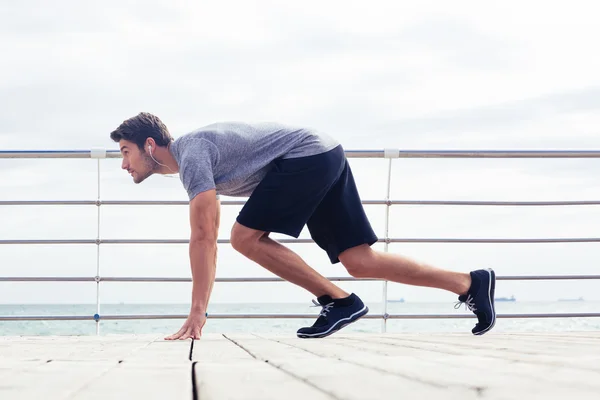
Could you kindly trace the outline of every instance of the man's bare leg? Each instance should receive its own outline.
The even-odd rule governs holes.
[[[465,302],[468,308],[476,314],[478,322],[472,330],[473,335],[481,335],[489,331],[495,325],[496,317],[494,306],[495,272],[491,269],[483,269],[472,271],[468,273],[461,273],[444,270],[411,260],[399,255],[375,251],[365,244],[348,249],[340,254],[339,258],[352,276],[359,277],[367,277],[385,279],[391,281],[412,285],[433,287],[447,290],[459,295],[459,301]]]
[[[405,257],[397,254],[380,252],[374,250],[366,244],[346,250],[339,255],[339,259],[353,277],[376,278],[412,285],[432,287],[447,290],[459,295],[466,294],[471,284],[471,278],[469,273],[462,273],[440,269]]]
[[[317,297],[324,295],[328,295],[335,299],[348,297],[350,295],[335,285],[304,262],[302,258],[293,251],[268,237],[267,233],[242,226],[237,221],[232,229],[231,242],[233,247],[242,254],[278,276],[307,290]]]

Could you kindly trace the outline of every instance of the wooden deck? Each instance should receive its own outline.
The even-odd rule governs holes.
[[[323,339],[298,339],[290,335],[269,336],[245,334],[205,335],[201,341],[165,341],[160,336],[0,337],[0,399],[198,399],[202,400],[245,399],[311,399],[429,399],[600,399],[600,332],[529,334],[490,333],[480,337],[464,334],[339,334]]]

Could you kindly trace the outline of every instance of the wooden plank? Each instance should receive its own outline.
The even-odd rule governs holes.
[[[131,399],[157,400],[164,399],[192,399],[191,371],[191,363],[183,363],[179,365],[168,365],[164,366],[157,362],[146,365],[142,363],[130,363],[126,362],[116,365],[105,373],[88,382],[69,397],[69,399],[78,400]]]
[[[103,374],[79,389],[70,399],[78,400],[113,399],[142,399],[146,400],[157,399],[190,399],[192,395],[191,362],[189,358],[190,341],[165,341],[160,337],[127,354],[121,354],[116,357],[117,364]]]
[[[566,366],[570,368],[596,372],[600,371],[600,352],[594,342],[587,346],[575,345],[571,348],[565,348],[559,351],[553,351],[551,343],[533,346],[516,342],[510,343],[499,341],[491,337],[484,340],[476,337],[457,340],[444,339],[428,340],[393,335],[381,336],[377,335],[370,338],[369,340],[392,346],[402,346],[408,348],[413,348],[427,352],[431,352],[449,355],[463,355],[475,357],[482,356],[497,359],[502,359],[516,363],[525,361],[540,365],[547,365]]]
[[[98,377],[116,365],[116,363],[107,361],[78,361],[74,362],[61,360],[48,363],[40,363],[34,368],[28,368],[25,372],[3,375],[0,390],[0,399],[18,399],[22,400],[37,399],[65,399],[75,393],[83,386],[93,381]]]
[[[589,352],[589,345],[599,345],[596,339],[586,338],[581,338],[525,336],[516,336],[493,334],[480,337],[466,334],[450,336],[428,335],[408,335],[386,334],[384,335],[374,335],[374,337],[380,337],[399,338],[416,342],[442,344],[452,344],[463,343],[471,348],[484,349],[503,349],[507,347],[533,353],[543,350],[547,353],[551,351],[562,355],[565,349],[570,352],[575,351]]]
[[[600,332],[596,331],[563,331],[559,332],[505,332],[501,335],[509,336],[513,336],[518,338],[529,337],[534,337],[541,338],[544,340],[551,338],[555,338],[576,339],[580,338],[585,339],[590,339],[600,341]]]
[[[550,398],[557,398],[563,395],[576,394],[582,398],[593,398],[600,389],[599,379],[600,375],[594,371],[576,370],[567,367],[519,362],[515,363],[506,359],[461,354],[462,344],[457,345],[454,353],[442,353],[401,346],[391,346],[387,343],[378,341],[371,337],[361,339],[355,336],[346,338],[340,337],[327,342],[305,341],[290,339],[275,339],[282,343],[316,354],[321,354],[379,370],[385,369],[389,372],[421,381],[436,382],[443,385],[452,386],[474,387],[488,398],[503,398],[517,393],[521,395],[536,395],[543,392]],[[569,354],[565,353],[563,358],[568,358]]]
[[[573,358],[574,353],[566,349],[561,353],[544,354],[544,350],[532,351],[526,348],[520,349],[507,346],[495,349],[475,348],[461,341],[454,344],[448,343],[430,343],[422,341],[416,341],[400,337],[375,338],[369,338],[369,342],[374,342],[394,348],[413,349],[421,354],[425,353],[428,358],[437,356],[443,359],[451,359],[451,356],[464,356],[471,360],[476,360],[482,357],[486,358],[489,362],[496,360],[513,364],[527,363],[536,366],[544,366],[551,365],[564,367],[596,375],[598,372],[600,355],[594,346],[585,354],[580,354]]]
[[[5,337],[0,340],[0,358],[2,365],[0,372],[0,398],[40,399],[62,399],[77,391],[81,387],[114,366],[116,362],[98,358],[98,349],[113,342],[118,347],[118,341],[123,338],[112,340],[86,337],[50,336],[34,336],[30,337]],[[134,347],[140,346],[136,343]]]
[[[222,336],[207,337],[204,334],[202,339],[194,344],[193,358],[195,371],[196,391],[199,399],[206,400],[232,400],[241,399],[248,400],[253,399],[260,400],[281,399],[292,400],[298,398],[316,400],[330,400],[335,398],[311,386],[310,382],[305,382],[283,371],[272,364],[255,358],[231,341]]]
[[[13,345],[0,347],[0,383],[0,399],[18,398],[23,399],[65,399],[138,398],[153,399],[176,398],[190,398],[192,393],[191,386],[191,363],[189,359],[189,341],[158,342],[154,336],[76,337],[53,337],[19,338],[9,342]],[[10,343],[4,339],[4,344]]]
[[[155,339],[157,335],[143,335],[137,336],[131,335],[121,335],[119,336],[59,336],[17,337],[0,339],[0,359],[29,360],[111,360],[142,348]]]
[[[383,370],[378,370],[350,362],[325,351],[327,344],[333,342],[327,339],[291,339],[306,344],[311,343],[324,351],[307,352],[302,349],[260,337],[252,338],[227,335],[233,340],[255,356],[272,364],[292,375],[312,383],[323,391],[330,394],[337,399],[395,399],[407,396],[423,396],[428,399],[437,396],[446,399],[475,399],[480,397],[477,390],[472,388],[456,386],[449,387],[440,384],[434,380],[426,381],[420,381],[398,374],[393,374]],[[358,358],[364,353],[355,352]],[[303,398],[299,395],[291,398]]]
[[[331,339],[326,342],[308,341],[302,341],[291,339],[273,339],[285,344],[312,353],[339,360],[372,370],[381,375],[394,375],[408,380],[437,386],[447,391],[470,391],[472,396],[487,398],[495,398],[497,394],[501,398],[505,394],[505,390],[490,392],[492,383],[496,385],[495,389],[504,389],[507,380],[507,376],[499,377],[492,374],[484,376],[480,374],[472,375],[473,371],[460,365],[456,366],[441,363],[436,357],[430,358],[421,354],[410,354],[400,351],[390,351],[384,348],[380,348],[376,343],[369,343],[364,346],[352,346],[342,339]],[[414,387],[405,393],[418,397],[426,395],[419,387]],[[524,377],[514,376],[509,379],[514,384],[513,378],[519,378],[521,384],[526,383],[532,384],[536,381]],[[384,399],[393,398],[384,396]]]

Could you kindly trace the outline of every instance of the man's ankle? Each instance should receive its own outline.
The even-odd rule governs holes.
[[[350,293],[348,293],[340,289],[334,291],[329,293],[324,293],[330,296],[333,300],[342,299],[346,298],[350,296]]]
[[[467,274],[461,274],[462,276],[461,282],[458,290],[456,294],[461,295],[467,295],[472,285],[472,279],[470,273],[465,273]]]

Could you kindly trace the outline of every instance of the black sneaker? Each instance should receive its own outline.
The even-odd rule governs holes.
[[[328,295],[321,296],[317,299],[318,303],[313,300],[314,304],[322,307],[319,317],[311,327],[303,327],[297,331],[298,338],[320,338],[328,336],[339,330],[345,326],[357,320],[368,313],[369,309],[363,303],[358,296],[353,293],[349,296],[342,299],[333,299]]]
[[[494,302],[495,280],[495,272],[491,269],[479,270],[470,272],[472,283],[467,294],[459,296],[456,309],[464,302],[467,308],[477,316],[478,322],[472,330],[473,335],[481,335],[492,329],[495,324],[496,316]]]

